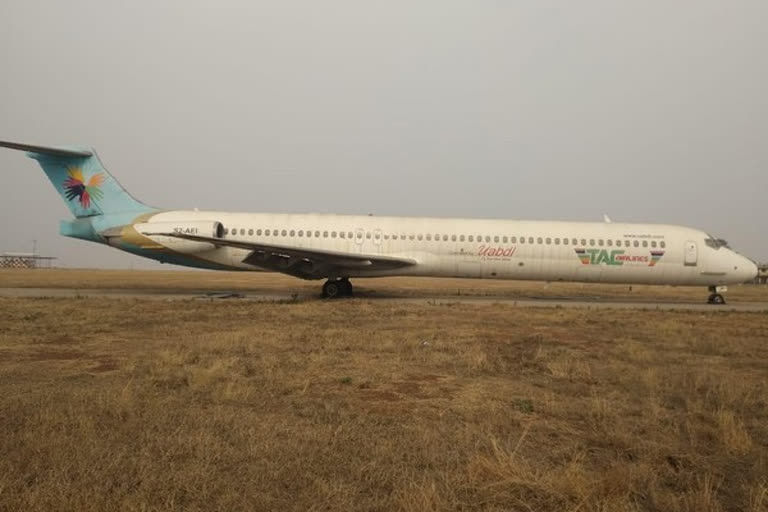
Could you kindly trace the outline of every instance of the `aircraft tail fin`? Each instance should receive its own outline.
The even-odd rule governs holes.
[[[157,210],[133,198],[104,167],[93,149],[70,147],[48,147],[0,141],[0,147],[25,151],[29,157],[37,160],[56,190],[61,196],[74,216],[78,218],[107,214],[134,212],[148,212]]]

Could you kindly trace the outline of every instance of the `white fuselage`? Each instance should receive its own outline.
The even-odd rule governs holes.
[[[369,277],[395,275],[646,284],[695,285],[711,286],[744,282],[757,274],[754,262],[723,246],[701,230],[672,225],[464,219],[357,216],[318,214],[259,214],[200,211],[167,211],[151,215],[145,222],[175,222],[210,220],[221,222],[225,228],[224,239],[342,253],[387,256],[413,260],[417,264],[397,269],[379,270],[359,268],[337,277]],[[196,253],[195,258],[233,269],[254,270],[259,268],[244,262],[251,251],[230,247],[219,247]]]

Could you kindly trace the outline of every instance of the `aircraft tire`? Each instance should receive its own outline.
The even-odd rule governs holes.
[[[726,302],[722,294],[716,293],[714,293],[710,295],[708,299],[708,303],[716,305],[724,305]]]
[[[343,294],[343,289],[339,281],[335,280],[328,280],[323,286],[322,290],[322,294],[323,298],[331,299],[339,297]]]

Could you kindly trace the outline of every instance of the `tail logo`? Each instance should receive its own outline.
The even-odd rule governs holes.
[[[65,191],[65,195],[68,200],[77,199],[81,207],[86,209],[90,208],[92,202],[97,203],[103,196],[100,186],[104,183],[105,178],[102,172],[95,173],[86,181],[83,175],[82,169],[78,167],[68,167],[68,176],[63,185]]]

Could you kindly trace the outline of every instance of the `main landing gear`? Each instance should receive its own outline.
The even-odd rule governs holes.
[[[724,297],[720,292],[724,292],[728,289],[724,286],[710,286],[709,289],[711,293],[708,298],[708,303],[716,305],[723,305],[726,303]]]
[[[323,285],[322,292],[322,297],[330,299],[344,297],[351,297],[353,294],[353,286],[347,277],[343,278],[337,279],[330,279]]]

